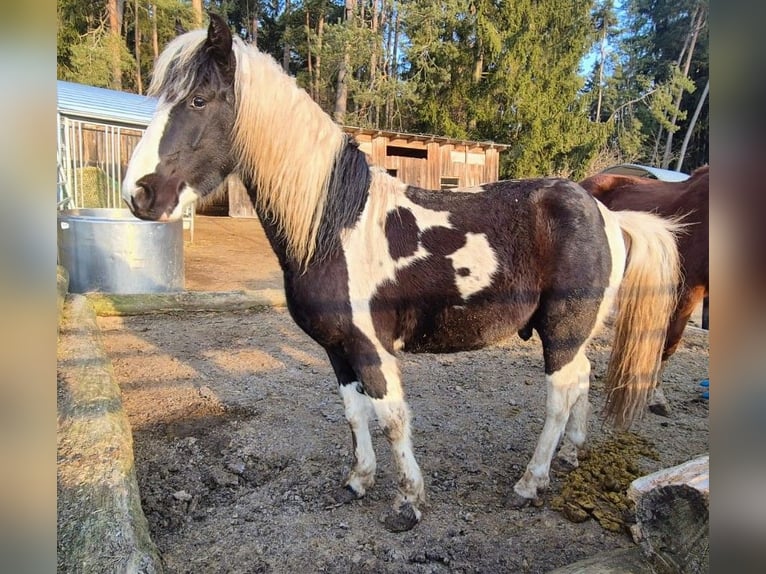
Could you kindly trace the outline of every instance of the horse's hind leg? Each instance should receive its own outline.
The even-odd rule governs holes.
[[[577,397],[571,408],[565,430],[565,435],[556,458],[569,469],[577,468],[579,464],[578,455],[578,449],[582,448],[585,442],[587,431],[587,424],[590,407],[588,396],[590,376],[590,362],[586,359],[580,362],[580,370],[577,374],[578,378],[577,387]]]
[[[374,485],[376,466],[376,459],[372,443],[369,427],[369,422],[373,414],[373,408],[369,397],[365,395],[359,383],[358,378],[348,362],[336,353],[328,351],[329,357],[339,383],[339,391],[344,403],[345,416],[351,430],[354,453],[354,465],[343,487],[335,496],[337,501],[343,503],[362,497]]]

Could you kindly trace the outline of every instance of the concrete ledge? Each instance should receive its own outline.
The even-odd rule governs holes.
[[[57,293],[58,325],[58,329],[60,330],[63,317],[64,302],[68,291],[69,279],[68,271],[64,267],[59,265],[57,268]]]
[[[59,338],[57,370],[58,379],[57,484],[58,571],[100,574],[107,572],[156,574],[162,572],[161,560],[149,534],[148,523],[141,507],[135,472],[131,428],[122,407],[120,390],[114,379],[111,364],[103,348],[94,310],[86,298],[80,295],[70,295],[65,300]]]
[[[139,294],[123,295],[99,293],[90,293],[86,296],[93,306],[98,316],[116,316],[164,313],[178,311],[231,311],[272,307],[282,307],[286,305],[284,291],[280,289],[263,289],[250,291],[206,292],[188,291],[177,293]]]

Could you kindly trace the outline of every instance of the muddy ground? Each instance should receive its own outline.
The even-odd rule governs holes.
[[[98,319],[134,433],[137,472],[143,508],[169,573],[331,572],[338,573],[544,572],[605,551],[634,545],[625,526],[610,531],[592,518],[577,524],[552,507],[567,475],[556,472],[542,508],[511,509],[507,496],[530,457],[543,423],[545,396],[539,340],[515,340],[483,351],[450,355],[402,355],[403,379],[413,413],[413,443],[424,475],[428,500],[422,523],[409,533],[391,534],[378,522],[394,498],[396,478],[387,444],[379,429],[372,434],[378,457],[377,484],[364,499],[341,507],[333,504],[332,493],[341,484],[352,463],[352,444],[332,372],[322,350],[294,326],[284,309],[259,312],[178,314]],[[699,381],[708,375],[708,333],[691,328],[665,372],[665,388],[673,410],[670,419],[648,414],[634,427],[630,442],[645,442],[628,466],[641,474],[686,461],[708,450],[708,402],[700,398]],[[589,430],[590,457],[613,444],[616,436],[601,424],[602,384],[609,339],[607,332],[593,344],[592,414]]]

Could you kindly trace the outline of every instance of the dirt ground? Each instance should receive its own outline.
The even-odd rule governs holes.
[[[144,511],[169,573],[329,572],[334,573],[543,572],[610,550],[634,545],[625,527],[610,531],[591,518],[576,524],[554,507],[567,475],[556,471],[542,507],[513,510],[507,496],[529,459],[543,423],[545,396],[539,340],[515,340],[482,351],[449,355],[402,355],[402,375],[413,416],[413,445],[424,476],[428,500],[422,523],[407,533],[390,534],[379,521],[394,499],[396,478],[387,444],[379,429],[372,433],[378,460],[377,484],[362,500],[338,507],[331,496],[350,468],[354,454],[332,370],[322,350],[294,325],[285,310],[272,309],[261,312],[175,314],[98,319],[133,431],[137,473]],[[700,398],[699,381],[708,376],[708,333],[692,327],[665,372],[665,390],[673,408],[670,419],[647,414],[632,430],[647,446],[628,464],[641,474],[683,462],[708,451],[708,402]],[[255,220],[211,219],[195,229],[194,244],[187,244],[187,288],[224,290],[282,286],[279,271]],[[589,427],[590,460],[618,438],[598,418],[603,401],[601,380],[610,343],[608,331],[593,344],[592,418]]]

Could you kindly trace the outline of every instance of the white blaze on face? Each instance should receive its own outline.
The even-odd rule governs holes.
[[[122,184],[122,197],[129,205],[138,186],[136,182],[144,176],[154,172],[159,162],[159,145],[167,123],[171,106],[161,101],[156,110],[155,114],[141,139],[134,150],[127,168]]]
[[[452,261],[455,272],[455,281],[462,297],[465,301],[472,295],[490,285],[493,275],[497,268],[497,258],[485,234],[466,233],[466,245],[446,257]],[[462,269],[467,269],[468,273],[464,275],[456,272]]]

